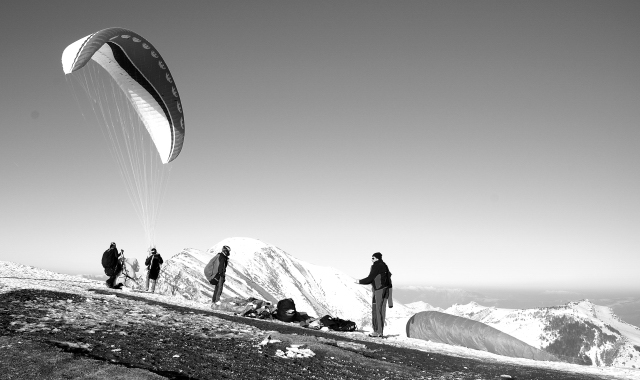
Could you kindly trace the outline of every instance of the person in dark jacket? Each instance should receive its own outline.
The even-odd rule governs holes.
[[[382,255],[379,251],[372,255],[373,263],[371,267],[369,275],[365,278],[356,281],[357,284],[371,284],[373,293],[372,298],[372,319],[373,333],[368,336],[373,337],[383,337],[386,310],[387,302],[389,302],[389,307],[393,307],[391,296],[392,283],[391,282],[391,274],[388,267],[382,259]]]
[[[212,259],[210,263],[211,273],[213,275],[210,281],[211,284],[215,286],[212,298],[212,307],[219,306],[221,303],[220,298],[223,290],[226,274],[226,269],[228,264],[228,260],[230,253],[231,248],[225,245],[220,252]]]
[[[156,248],[152,248],[149,255],[145,261],[145,265],[146,265],[148,269],[147,274],[146,287],[146,291],[149,291],[149,285],[151,281],[151,292],[154,293],[157,279],[159,275],[160,269],[163,262],[161,255],[157,252]]]
[[[118,251],[117,247],[115,242],[112,242],[107,250],[103,253],[102,264],[104,268],[105,274],[110,277],[106,281],[107,287],[111,288],[115,288],[119,289],[123,285],[114,283],[121,274],[123,269],[122,258],[124,251],[122,250]]]

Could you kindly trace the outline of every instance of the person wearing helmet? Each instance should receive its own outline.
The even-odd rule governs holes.
[[[214,289],[212,297],[212,308],[221,304],[220,298],[223,290],[226,274],[226,270],[231,248],[225,245],[222,249],[220,253],[216,254],[205,267],[205,276],[212,286],[214,284]]]
[[[163,262],[161,255],[157,252],[156,248],[151,248],[149,256],[145,259],[145,264],[147,268],[146,291],[149,291],[149,286],[151,282],[151,292],[154,293],[157,279],[159,275],[160,269]]]

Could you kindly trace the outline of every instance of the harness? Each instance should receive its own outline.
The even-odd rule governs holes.
[[[132,280],[137,286],[141,286],[140,285],[137,280],[129,275],[129,271],[128,271],[124,255],[124,253],[123,252],[121,259],[119,259],[122,265],[122,275],[124,275],[125,276],[124,285],[127,286],[127,280]]]

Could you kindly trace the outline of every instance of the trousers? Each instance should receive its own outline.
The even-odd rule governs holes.
[[[149,275],[149,271],[147,271],[146,282],[146,290],[149,291],[149,286],[151,283],[151,292],[153,293],[155,292],[156,280],[152,279],[150,279]]]
[[[386,308],[389,296],[389,288],[385,288],[373,291],[372,304],[372,325],[374,332],[378,334],[383,335],[384,325],[385,324]]]
[[[220,300],[221,295],[222,293],[225,280],[225,276],[221,276],[219,280],[215,287],[212,298],[212,302],[214,303]]]

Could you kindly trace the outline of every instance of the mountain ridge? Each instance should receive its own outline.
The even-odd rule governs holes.
[[[588,299],[571,301],[563,305],[525,309],[505,309],[493,307],[486,307],[473,302],[463,305],[453,305],[444,311],[451,314],[479,321],[515,337],[537,348],[543,349],[560,357],[569,357],[578,359],[582,364],[601,366],[623,366],[640,369],[640,328],[627,323],[618,318],[610,307],[594,305]]]

